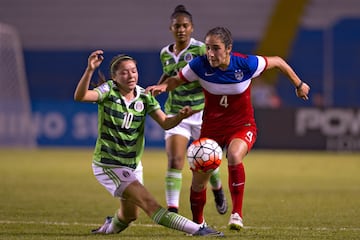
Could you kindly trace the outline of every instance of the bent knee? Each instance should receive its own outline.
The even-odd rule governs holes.
[[[206,184],[199,183],[195,183],[193,182],[191,186],[191,189],[196,192],[200,192],[206,189]]]

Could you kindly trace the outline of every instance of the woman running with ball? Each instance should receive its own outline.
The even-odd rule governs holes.
[[[182,84],[199,81],[205,93],[205,103],[203,120],[200,137],[207,137],[215,140],[222,148],[226,148],[228,164],[228,184],[232,201],[232,209],[229,224],[230,230],[240,230],[243,226],[242,211],[245,182],[245,172],[243,160],[255,143],[257,132],[250,92],[252,79],[258,76],[264,71],[277,67],[281,72],[287,76],[294,87],[296,96],[307,101],[310,88],[306,83],[301,80],[290,66],[281,58],[277,56],[264,56],[240,54],[232,51],[232,38],[231,33],[227,28],[217,27],[208,31],[205,38],[206,55],[195,58],[180,71],[177,76],[168,78],[160,85],[153,86],[146,88],[155,96],[161,92],[170,91]],[[193,175],[190,198],[193,216],[193,220],[198,223],[204,221],[203,211],[206,200],[206,185],[210,178],[209,174],[193,171]]]

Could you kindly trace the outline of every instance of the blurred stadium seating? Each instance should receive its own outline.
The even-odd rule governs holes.
[[[71,125],[74,120],[71,114],[77,112],[79,108],[84,108],[83,104],[74,104],[72,98],[74,89],[84,69],[89,52],[100,48],[105,50],[105,62],[100,70],[107,73],[106,65],[113,55],[123,51],[132,55],[138,60],[140,75],[140,85],[147,86],[155,83],[161,74],[161,68],[159,58],[159,49],[173,40],[169,31],[170,15],[177,3],[172,1],[158,0],[149,1],[135,0],[126,3],[115,0],[100,1],[90,0],[49,0],[1,0],[0,5],[0,21],[13,26],[18,30],[23,44],[25,64],[33,111],[38,115],[37,119],[42,119],[52,110],[53,106],[67,106],[65,116],[67,125]],[[289,83],[283,77],[279,78],[275,87],[284,108],[303,107],[325,107],[360,108],[360,83],[357,74],[360,63],[360,2],[356,0],[309,0],[299,23],[299,28],[286,58],[302,78],[312,86],[311,101],[305,103],[296,98]],[[214,0],[181,1],[193,15],[195,26],[195,37],[202,40],[207,30],[220,24],[231,29],[234,39],[234,50],[246,53],[254,53],[260,41],[277,4],[278,0],[226,0],[220,3]],[[90,114],[97,110],[92,106],[86,106]],[[62,144],[67,142],[64,136],[61,141],[53,144]],[[49,142],[49,136],[43,142]],[[86,142],[78,145],[90,144]]]

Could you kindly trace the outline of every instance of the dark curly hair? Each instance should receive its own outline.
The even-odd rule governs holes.
[[[174,10],[174,11],[171,15],[170,19],[172,20],[176,18],[180,15],[185,15],[189,18],[190,22],[193,22],[191,13],[187,11],[184,5],[177,5]]]

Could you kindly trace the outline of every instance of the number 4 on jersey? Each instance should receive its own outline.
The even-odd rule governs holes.
[[[227,108],[229,104],[228,103],[227,95],[223,95],[220,100],[220,106],[222,106],[226,108]]]

